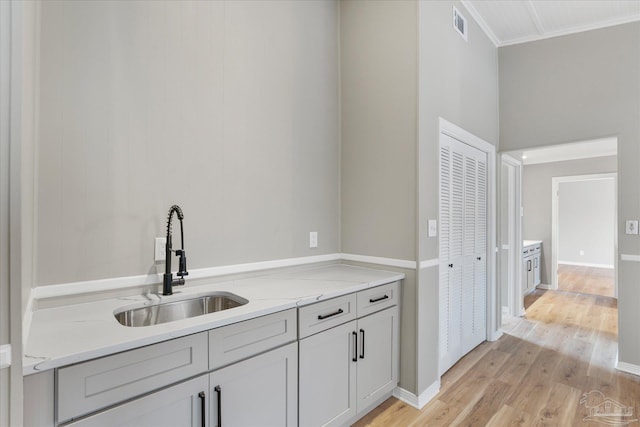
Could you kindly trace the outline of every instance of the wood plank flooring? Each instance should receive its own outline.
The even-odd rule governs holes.
[[[627,422],[640,419],[640,378],[614,369],[617,347],[617,300],[607,297],[559,291],[536,290],[525,299],[526,317],[511,319],[502,329],[506,332],[497,342],[485,342],[463,358],[442,377],[441,392],[420,411],[394,398],[390,398],[354,426],[493,426],[607,426],[589,419],[590,411],[585,405],[593,406],[603,398],[612,399],[631,409],[633,416],[616,418],[623,425],[640,426],[639,421]]]
[[[558,289],[563,291],[583,293],[611,297],[615,296],[614,284],[615,274],[613,269],[558,264]]]

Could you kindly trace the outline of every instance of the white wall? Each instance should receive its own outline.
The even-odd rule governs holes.
[[[558,248],[558,263],[565,263],[614,267],[615,182],[613,178],[608,179],[567,182],[560,182],[559,189],[558,219],[559,223]]]
[[[155,236],[164,236],[168,207],[179,203],[185,214],[185,243],[190,269],[339,252],[338,54],[337,3],[322,1],[173,1],[151,2],[91,1],[42,2],[38,163],[37,174],[37,285],[43,285],[154,273],[153,244]],[[319,232],[319,248],[309,249],[309,231]]]

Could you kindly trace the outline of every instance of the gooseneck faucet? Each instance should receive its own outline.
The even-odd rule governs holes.
[[[184,247],[184,243],[183,220],[184,216],[181,208],[177,205],[173,205],[169,210],[167,224],[167,231],[165,253],[165,273],[163,277],[163,291],[162,295],[172,295],[172,286],[181,286],[185,284],[184,276],[188,275],[186,264],[186,255]],[[174,251],[180,257],[179,264],[179,270],[177,274],[181,278],[173,279],[171,271],[171,258],[173,250],[172,249],[172,217],[174,212],[175,212],[180,222],[181,242],[181,249]]]

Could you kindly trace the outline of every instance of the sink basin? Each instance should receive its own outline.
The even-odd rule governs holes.
[[[125,326],[134,327],[147,326],[170,322],[203,315],[233,308],[246,304],[249,301],[234,294],[221,292],[190,299],[169,302],[129,309],[114,313],[115,316],[119,323]]]

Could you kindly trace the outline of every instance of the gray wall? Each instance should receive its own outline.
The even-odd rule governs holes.
[[[40,130],[37,193],[37,285],[43,285],[142,274],[155,271],[153,256],[154,237],[164,235],[167,210],[174,202],[182,206],[185,216],[185,241],[190,269],[339,252],[338,52],[337,3],[324,1],[242,2],[43,2],[41,18],[40,97]],[[319,232],[319,248],[308,249],[309,231]]]
[[[443,117],[493,144],[497,144],[498,128],[497,81],[497,50],[469,16],[470,36],[468,44],[451,27],[452,5],[464,10],[460,2],[386,1],[372,2],[342,1],[341,6],[341,76],[342,110],[341,158],[342,252],[417,261],[437,258],[437,238],[426,239],[427,218],[438,218],[438,117]],[[417,271],[416,283],[410,274],[405,282],[402,313],[401,387],[419,395],[438,379],[438,269],[433,267]]]
[[[419,238],[419,260],[430,260],[438,257],[438,238],[427,238],[427,219],[438,218],[438,187],[439,131],[438,118],[442,117],[494,145],[498,145],[498,50],[458,1],[420,1],[419,6],[419,168],[418,191],[419,207],[417,231]],[[419,392],[423,390],[438,379],[437,365],[438,359],[438,268],[420,270],[418,291],[419,309],[418,331],[419,343]],[[452,8],[454,4],[466,17],[469,25],[468,43],[452,28]]]
[[[9,120],[10,95],[8,96],[10,88],[10,62],[9,58],[10,50],[10,4],[6,2],[0,2],[0,345],[10,344],[10,306],[9,253],[9,154],[10,143]],[[9,424],[10,369],[0,369],[0,425],[5,426]]]
[[[500,48],[500,146],[503,151],[611,136],[618,136],[618,244],[620,254],[640,255],[640,237],[623,234],[624,219],[640,219],[640,190],[637,184],[640,180],[640,119],[640,22]],[[618,269],[619,301],[619,361],[640,365],[640,342],[637,338],[636,328],[640,321],[640,311],[636,308],[640,295],[637,279],[640,275],[640,263],[621,261]]]
[[[416,261],[415,207],[416,203],[417,80],[417,5],[415,1],[386,1],[366,2],[356,0],[340,2],[341,62],[341,240],[342,252]],[[416,392],[415,311],[415,271],[404,281],[401,319],[402,325],[400,386],[412,392]]]
[[[617,172],[617,159],[615,155],[606,157],[574,160],[530,165],[523,166],[522,187],[522,203],[524,211],[523,224],[523,240],[543,240],[543,247],[541,261],[541,283],[546,284],[551,284],[550,272],[552,261],[552,246],[551,242],[552,226],[552,177],[558,177]]]
[[[374,2],[348,1],[341,2],[341,187],[341,242],[342,252],[409,260],[415,260],[416,169],[417,111],[417,36],[416,1],[378,1]]]
[[[573,182],[564,182],[559,184],[558,223],[559,228],[558,251],[558,263],[594,264],[603,266],[614,267],[615,186],[615,181],[612,177],[608,179]]]

